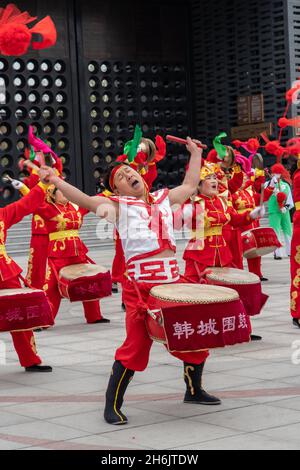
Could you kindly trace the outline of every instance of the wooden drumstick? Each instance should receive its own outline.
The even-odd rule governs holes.
[[[260,206],[261,208],[264,203],[264,184],[261,185],[260,201]]]
[[[175,136],[169,135],[167,135],[166,138],[168,141],[177,143],[186,145],[187,144],[188,144],[187,140],[185,139],[180,138]],[[197,144],[199,143],[196,144],[199,148],[206,149],[208,148],[207,145],[203,144]]]
[[[13,181],[13,180],[10,176],[6,174],[6,176],[5,174],[2,178],[2,181],[5,183],[9,183]]]

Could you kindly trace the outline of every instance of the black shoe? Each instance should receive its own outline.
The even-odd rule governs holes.
[[[258,335],[255,335],[251,334],[250,337],[251,341],[258,341],[262,340],[262,337]]]
[[[41,365],[36,365],[38,364],[30,366],[29,367],[25,367],[25,371],[28,372],[52,372],[52,368],[51,366]]]
[[[300,327],[300,319],[296,318],[293,318],[292,322],[294,326],[298,327],[299,329]]]
[[[126,311],[126,307],[124,303],[122,301],[121,307],[123,311]]]
[[[106,393],[106,401],[104,413],[104,417],[106,422],[110,424],[117,425],[122,425],[128,423],[128,419],[121,411],[124,395],[128,385],[134,374],[134,371],[129,369],[125,368],[120,361],[115,361],[112,370]]]
[[[112,283],[112,293],[118,293],[118,284],[116,283]]]
[[[261,282],[265,282],[270,280],[269,279],[264,277],[262,277],[260,278]]]
[[[110,323],[110,320],[105,318],[100,318],[102,319],[99,319],[95,321],[90,323],[91,324],[95,324],[106,323]]]
[[[282,260],[282,257],[281,257],[274,255],[274,259],[277,260]]]
[[[184,379],[187,387],[186,392],[184,398],[184,403],[196,404],[209,405],[221,405],[221,400],[214,396],[207,393],[202,387],[202,376],[204,367],[204,363],[199,365],[184,363]]]

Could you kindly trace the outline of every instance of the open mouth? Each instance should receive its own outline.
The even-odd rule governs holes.
[[[136,187],[139,183],[139,181],[137,180],[135,180],[133,181],[131,186],[133,187],[131,188],[136,188]]]

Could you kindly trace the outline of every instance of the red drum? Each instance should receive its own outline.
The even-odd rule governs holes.
[[[110,272],[104,267],[94,264],[74,264],[61,269],[59,273],[58,285],[61,296],[68,299],[72,302],[79,301],[86,301],[97,300],[112,295],[112,282]]]
[[[278,248],[282,246],[279,241],[275,232],[272,228],[268,227],[257,227],[242,233],[242,242],[243,256],[248,259],[260,257],[273,252]]]
[[[197,351],[248,342],[250,337],[250,321],[237,292],[232,289],[217,286],[194,284],[168,284],[152,288],[148,300],[149,309],[146,318],[146,326],[151,339],[165,344],[169,352],[186,352]]]
[[[45,292],[36,289],[21,288],[17,289],[0,289],[0,331],[21,331],[32,330],[36,328],[52,326],[54,323],[50,307]]]
[[[220,268],[212,267],[209,274],[205,275],[209,284],[232,288],[238,292],[239,296],[243,303],[247,314],[251,316],[259,314],[261,310],[268,298],[268,296],[262,293],[260,278],[256,275],[247,271],[231,268]]]

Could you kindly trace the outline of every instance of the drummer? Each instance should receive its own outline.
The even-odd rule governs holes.
[[[111,166],[105,185],[114,195],[108,198],[90,197],[55,176],[50,168],[48,169],[51,182],[64,193],[67,198],[116,224],[121,238],[127,267],[130,277],[123,286],[126,309],[126,340],[116,352],[112,373],[106,393],[105,420],[111,424],[127,424],[127,418],[121,411],[125,391],[135,371],[143,371],[147,366],[152,342],[145,327],[145,305],[152,287],[166,283],[175,283],[181,281],[175,256],[176,249],[173,229],[171,205],[181,204],[196,191],[199,180],[199,169],[201,165],[202,151],[195,142],[188,138],[187,150],[191,153],[190,164],[182,185],[171,190],[163,189],[151,194],[141,175],[124,163],[118,163]],[[171,353],[184,362],[184,379],[186,384],[185,403],[215,405],[220,404],[220,400],[204,391],[201,380],[205,361],[209,354],[207,350],[197,352],[185,353]],[[139,301],[138,291],[141,295],[143,302]],[[161,267],[157,270],[157,259]],[[139,237],[135,236],[138,229]]]
[[[208,267],[234,267],[232,260],[232,254],[224,236],[224,232],[227,225],[230,224],[235,227],[249,224],[254,220],[263,215],[264,211],[264,207],[259,207],[251,211],[246,211],[242,214],[238,214],[228,203],[226,198],[219,195],[218,186],[218,176],[219,168],[216,164],[206,162],[202,167],[200,173],[200,183],[198,187],[198,195],[184,205],[184,214],[190,213],[191,219],[191,227],[193,231],[192,237],[184,253],[183,258],[185,261],[185,276],[192,280],[197,282],[200,280],[199,275]],[[203,214],[203,233],[199,233],[199,225],[197,221],[197,214]],[[185,222],[187,222],[187,216],[185,216]]]
[[[5,244],[8,229],[22,220],[26,216],[35,211],[42,203],[45,197],[45,192],[48,185],[40,182],[35,187],[29,194],[20,200],[0,209],[0,289],[18,289],[22,287],[19,278],[22,270],[7,254]],[[11,333],[15,349],[18,355],[21,366],[28,372],[52,372],[52,367],[40,364],[43,363],[37,353],[34,336],[32,331],[13,332]],[[42,170],[39,175],[43,176]]]
[[[185,261],[185,277],[194,282],[201,282],[207,268],[212,267],[235,267],[231,250],[224,234],[227,224],[237,227],[251,224],[255,220],[264,215],[264,206],[238,214],[232,206],[228,204],[228,199],[220,196],[218,192],[218,177],[219,167],[211,163],[205,163],[201,169],[200,174],[200,183],[198,187],[198,195],[186,204],[183,209],[185,214],[184,221],[188,223],[188,216],[190,216],[190,223],[193,231],[193,235],[184,252],[183,258]],[[257,335],[251,335],[251,340],[258,340],[262,338]],[[199,215],[201,223],[201,214],[203,214],[202,228],[199,229]],[[262,306],[266,300],[262,300]]]
[[[87,255],[88,249],[79,237],[79,230],[82,225],[84,216],[88,211],[70,203],[58,189],[54,185],[50,185],[47,190],[44,203],[37,209],[36,214],[40,216],[44,221],[46,230],[49,235],[48,256],[48,266],[44,285],[44,289],[52,307],[52,312],[54,319],[57,315],[61,301],[61,295],[58,286],[58,276],[61,269],[67,266],[83,263],[88,263]],[[100,323],[109,323],[110,321],[102,316],[99,301],[96,300],[92,301],[83,301],[84,312],[87,323],[91,324]]]
[[[118,158],[128,164],[134,169],[140,173],[147,185],[150,192],[157,177],[157,163],[166,157],[166,144],[161,136],[157,135],[155,139],[155,142],[147,138],[140,137],[139,144],[137,147],[137,153],[134,159],[130,164],[128,161],[128,154],[134,144],[134,139],[126,143],[124,147],[124,155]],[[115,249],[115,255],[112,266],[113,292],[118,292],[118,283],[122,284],[124,280],[126,281],[124,274],[126,270],[124,254],[121,241],[117,230],[114,231]],[[122,308],[125,310],[124,302],[122,300]],[[142,135],[140,130],[140,136]],[[108,191],[104,191],[105,194]]]
[[[243,170],[243,185],[237,192],[232,195],[233,207],[239,214],[243,214],[253,210],[260,204],[261,194],[255,190],[255,186],[258,190],[257,178],[261,182],[261,175],[256,172],[253,179]],[[247,259],[249,272],[256,274],[263,282],[269,280],[263,276],[261,268],[261,257],[255,257],[257,258]],[[263,202],[267,202],[272,195],[277,181],[276,178],[272,178],[269,186],[265,190],[263,194]],[[255,220],[241,225],[239,229],[240,235],[243,232],[253,228],[259,227],[259,221]],[[242,265],[242,254],[240,251],[240,262]]]

